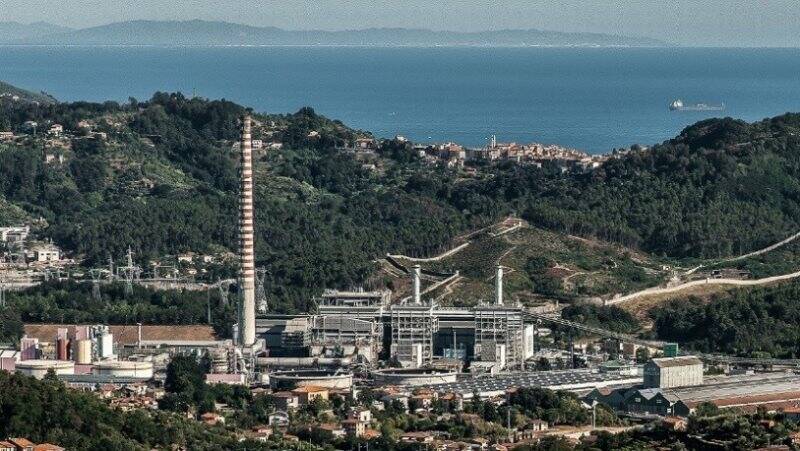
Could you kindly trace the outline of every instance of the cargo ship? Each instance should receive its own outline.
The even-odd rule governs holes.
[[[670,111],[723,111],[725,107],[724,103],[717,105],[710,104],[704,103],[686,104],[680,99],[675,99],[669,106]]]

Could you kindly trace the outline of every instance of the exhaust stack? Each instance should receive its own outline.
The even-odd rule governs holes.
[[[254,249],[254,222],[253,189],[252,151],[251,132],[251,121],[250,116],[246,115],[242,119],[240,184],[239,227],[239,246],[240,262],[239,285],[241,312],[239,322],[240,344],[245,347],[252,347],[255,343],[255,272]]]
[[[498,264],[496,268],[496,287],[495,302],[497,306],[503,306],[503,267]]]
[[[421,269],[420,265],[415,265],[412,272],[413,278],[413,303],[416,305],[422,305],[421,296]]]

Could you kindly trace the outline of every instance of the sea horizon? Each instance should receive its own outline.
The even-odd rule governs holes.
[[[471,147],[482,147],[493,134],[501,142],[556,144],[598,155],[635,144],[650,146],[671,138],[693,122],[712,117],[731,117],[751,121],[800,110],[800,48],[772,48],[556,46],[298,46],[220,46],[206,45],[144,46],[0,45],[0,57],[9,63],[0,68],[0,80],[31,90],[48,92],[61,101],[127,101],[128,97],[149,98],[155,91],[182,92],[212,99],[225,98],[268,113],[291,113],[306,105],[325,115],[383,138],[402,135],[422,144],[453,141]],[[669,112],[668,103],[679,98],[687,102],[726,103],[724,112]]]

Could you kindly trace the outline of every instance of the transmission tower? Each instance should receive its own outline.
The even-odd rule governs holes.
[[[125,281],[125,292],[127,296],[133,293],[133,283],[138,281],[142,272],[141,268],[135,265],[133,261],[133,253],[129,246],[127,254],[127,262],[126,266],[119,267],[117,268],[118,272]]]
[[[266,293],[265,288],[265,282],[267,271],[265,268],[260,268],[256,270],[256,290],[255,299],[257,307],[259,313],[265,314],[268,310],[268,305]]]

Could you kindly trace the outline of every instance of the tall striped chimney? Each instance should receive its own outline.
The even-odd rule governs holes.
[[[240,343],[247,348],[255,344],[255,280],[254,235],[253,179],[251,132],[251,120],[249,115],[245,115],[242,119],[241,153],[239,223],[239,246],[240,260],[239,287],[241,307],[241,316],[239,324]]]

